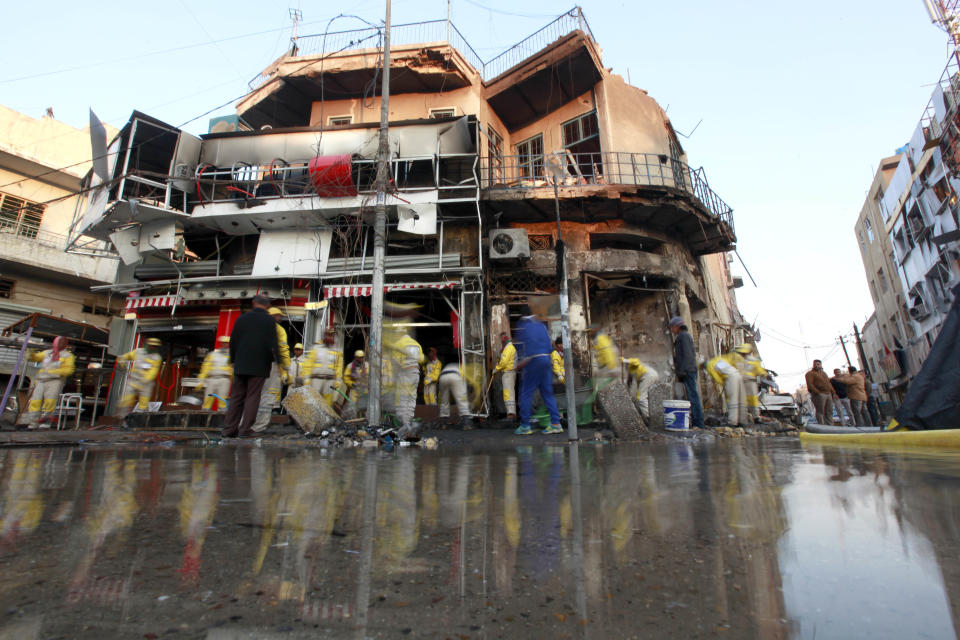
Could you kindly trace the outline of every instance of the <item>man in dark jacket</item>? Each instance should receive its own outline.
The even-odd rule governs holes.
[[[674,363],[677,380],[684,384],[687,398],[691,405],[691,421],[694,427],[704,428],[703,409],[699,394],[697,383],[698,372],[696,355],[692,338],[682,317],[676,316],[669,321],[670,332],[675,336],[674,347]]]
[[[251,428],[257,416],[263,385],[270,373],[274,362],[279,362],[279,355],[276,323],[267,311],[271,303],[268,297],[257,295],[252,300],[253,310],[243,314],[237,321],[230,336],[230,358],[234,365],[233,385],[224,426],[221,435],[225,437],[251,437],[255,435]]]

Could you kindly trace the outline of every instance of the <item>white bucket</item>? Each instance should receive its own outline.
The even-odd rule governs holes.
[[[690,402],[685,400],[663,400],[664,418],[664,426],[666,430],[675,431],[685,431],[689,429],[690,423]]]

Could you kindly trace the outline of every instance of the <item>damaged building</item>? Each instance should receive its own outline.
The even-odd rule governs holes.
[[[445,361],[456,358],[487,373],[499,354],[499,334],[514,324],[527,295],[558,293],[555,246],[561,232],[567,254],[575,367],[579,377],[590,378],[592,357],[587,330],[592,323],[604,327],[625,356],[639,357],[660,371],[662,384],[672,380],[668,317],[684,315],[704,358],[745,339],[727,256],[736,244],[731,209],[709,186],[703,169],[693,169],[664,110],[649,96],[603,66],[601,52],[580,10],[574,9],[495,58],[483,61],[448,20],[395,26],[391,29],[388,226],[385,287],[388,301],[418,304],[422,313],[409,322],[423,347],[438,346]],[[151,335],[164,339],[166,364],[157,388],[158,400],[170,400],[255,294],[264,293],[283,303],[290,341],[311,345],[330,326],[345,354],[366,347],[372,276],[374,182],[380,108],[378,81],[382,55],[377,28],[298,37],[293,48],[256,77],[234,116],[211,122],[211,133],[197,137],[136,111],[116,138],[103,142],[105,162],[86,177],[87,194],[77,210],[71,247],[82,248],[81,239],[110,240],[121,262],[116,282],[102,289],[126,296],[124,319],[115,321],[113,341],[120,351]]]

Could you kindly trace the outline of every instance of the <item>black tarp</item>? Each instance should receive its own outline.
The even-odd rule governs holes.
[[[960,428],[960,285],[953,290],[954,299],[937,339],[919,372],[910,384],[906,395],[894,418],[900,426],[916,430],[926,430]]]

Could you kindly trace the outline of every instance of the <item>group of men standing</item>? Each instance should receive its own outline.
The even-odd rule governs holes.
[[[806,373],[805,378],[807,389],[814,407],[815,418],[818,424],[833,425],[833,414],[835,405],[842,426],[870,426],[876,421],[869,411],[868,381],[863,373],[853,366],[849,366],[849,372],[845,374],[839,369],[834,369],[834,376],[829,378],[820,360],[814,360],[811,370]]]

